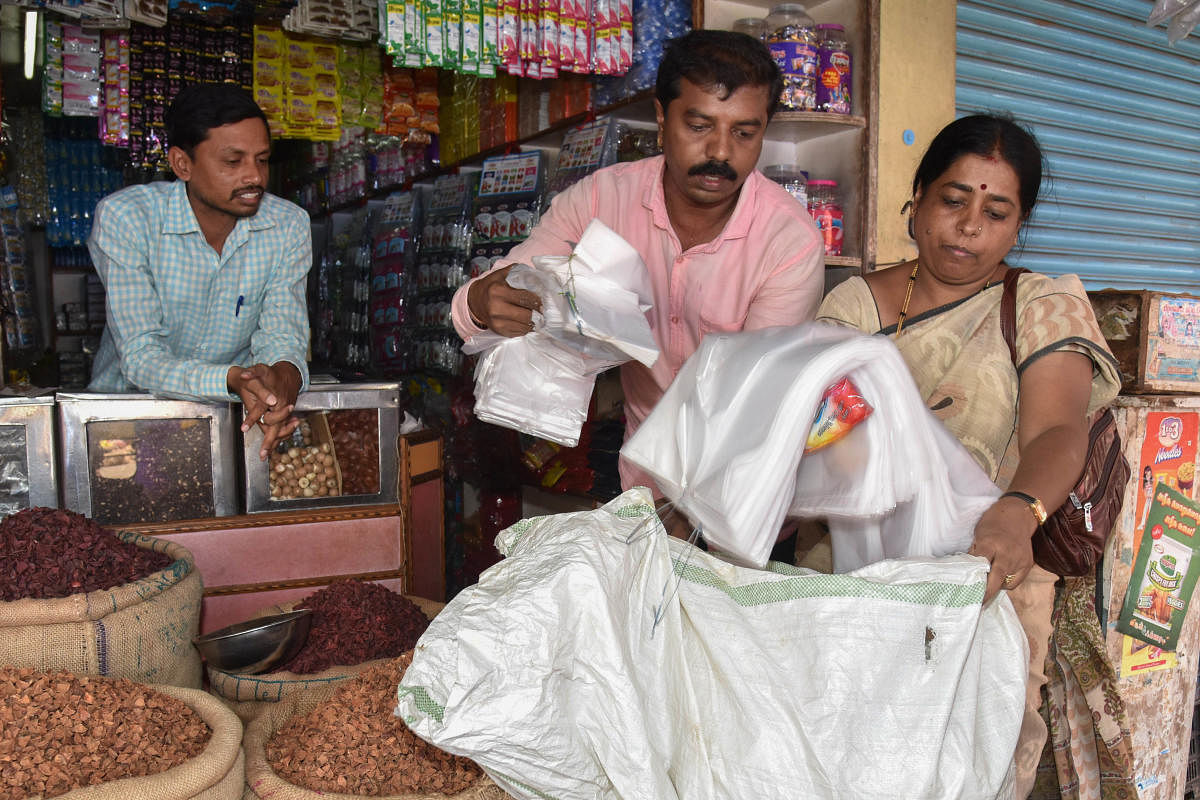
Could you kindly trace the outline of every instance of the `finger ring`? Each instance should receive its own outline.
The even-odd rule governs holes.
[[[1016,577],[1016,574],[1006,574],[1002,582],[1003,586],[1009,586]]]
[[[258,421],[260,425],[261,424],[265,424],[265,411],[260,417]]]

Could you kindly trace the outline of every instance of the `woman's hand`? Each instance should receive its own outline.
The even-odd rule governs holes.
[[[1024,492],[1040,499],[1046,509],[1056,509],[1063,503],[1081,472],[1087,446],[1088,430],[1085,417],[1091,389],[1092,362],[1088,357],[1078,352],[1060,351],[1037,358],[1025,368],[1020,379],[1018,441],[1021,457],[1008,488]],[[975,538],[969,553],[987,558],[992,565],[985,596],[985,603],[1001,589],[1011,589],[1020,585],[1034,565],[1031,538],[1037,526],[1037,518],[1026,502],[1016,497],[1002,497],[983,514],[975,529]]]
[[[967,553],[987,558],[991,565],[984,601],[988,602],[1000,589],[1012,589],[1021,584],[1034,564],[1031,543],[1031,538],[1036,526],[1036,520],[1027,504],[1016,497],[1001,497],[983,514],[976,526],[974,540]]]

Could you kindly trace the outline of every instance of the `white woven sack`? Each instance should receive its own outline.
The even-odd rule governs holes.
[[[990,798],[1011,796],[1011,764],[1023,711],[1027,654],[1024,633],[1006,595],[981,608],[988,564],[972,556],[885,561],[849,574],[826,575],[775,564],[763,571],[732,566],[665,534],[646,491],[635,488],[598,510],[523,520],[502,533],[496,543],[507,557],[449,603],[421,639],[401,687],[397,711],[417,734],[444,750],[474,759],[508,792],[520,798],[626,798],[708,800],[744,798]]]

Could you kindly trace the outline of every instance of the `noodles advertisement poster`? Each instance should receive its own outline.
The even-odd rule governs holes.
[[[1175,649],[1200,569],[1200,559],[1195,558],[1196,533],[1200,525],[1200,504],[1163,482],[1158,482],[1155,488],[1133,567],[1131,580],[1117,625],[1119,631],[1168,652]]]

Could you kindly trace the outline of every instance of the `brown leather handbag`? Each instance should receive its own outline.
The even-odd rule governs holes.
[[[1105,408],[1095,413],[1091,420],[1086,458],[1082,474],[1063,505],[1053,512],[1035,532],[1032,539],[1034,560],[1039,566],[1058,575],[1069,576],[1093,575],[1103,555],[1106,543],[1119,515],[1131,469],[1122,451],[1122,444],[1111,409]],[[1016,286],[1020,274],[1029,271],[1022,268],[1010,268],[1004,279],[1004,291],[1000,310],[1002,331],[1013,365],[1017,367],[1016,338]]]

